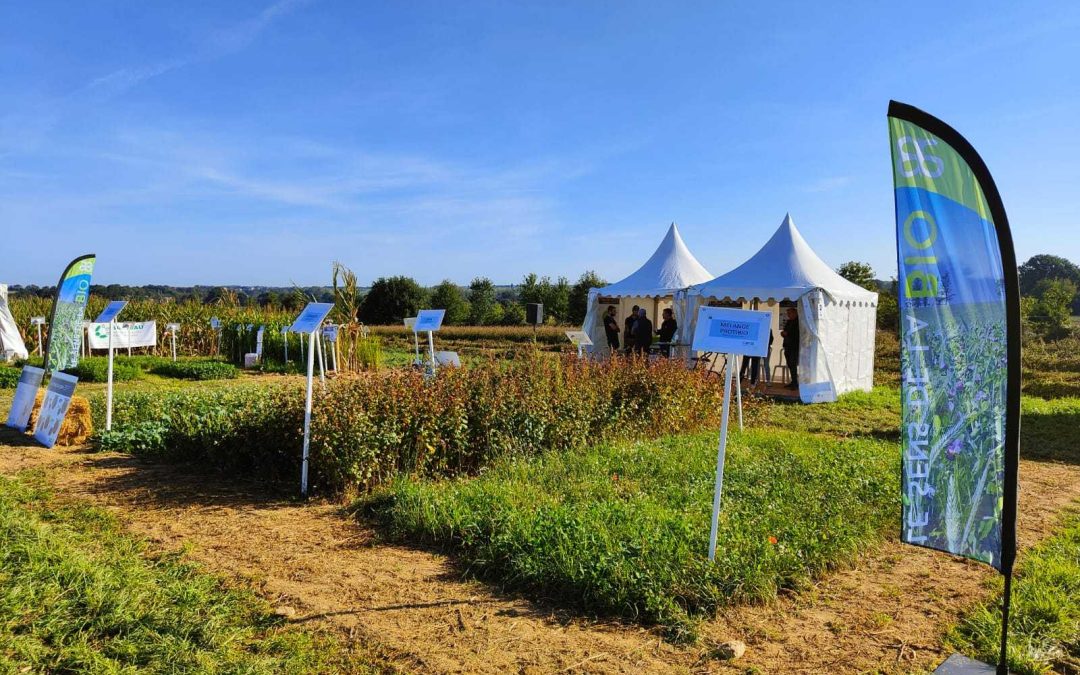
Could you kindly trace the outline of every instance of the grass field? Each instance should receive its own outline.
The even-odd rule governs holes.
[[[1080,673],[1080,502],[1064,518],[1062,531],[1025,555],[1018,569],[1013,587],[1012,617],[1010,623],[1009,663],[1011,672],[1021,675],[1041,675],[1048,672]],[[995,662],[998,654],[1001,625],[1000,603],[1003,583],[999,577],[994,577],[996,592],[990,601],[979,605],[948,637],[949,643],[963,652],[988,662]]]
[[[839,442],[791,432],[751,431],[733,435],[729,449],[716,565],[706,559],[716,453],[716,433],[664,438],[659,441],[597,445],[577,452],[549,453],[537,459],[499,462],[477,479],[424,482],[402,479],[370,501],[367,508],[384,520],[393,533],[454,549],[472,571],[510,586],[524,587],[585,609],[665,624],[676,638],[693,634],[693,619],[729,602],[771,599],[779,588],[796,587],[872,545],[898,509],[897,457],[893,446],[869,440]]]
[[[247,590],[235,588],[185,562],[182,555],[152,555],[143,543],[123,533],[113,517],[82,503],[58,500],[45,489],[40,475],[15,479],[0,477],[0,672],[106,673],[132,672],[267,673],[372,672],[369,655],[327,633],[286,627],[269,605]]]

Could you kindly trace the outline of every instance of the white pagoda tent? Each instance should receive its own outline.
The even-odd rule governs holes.
[[[827,402],[848,391],[872,389],[878,295],[842,278],[814,252],[787,215],[778,229],[764,246],[748,260],[728,273],[691,287],[678,296],[688,320],[681,323],[681,342],[691,340],[699,306],[711,303],[772,312],[775,343],[768,365],[770,370],[780,363],[782,308],[796,306],[800,320],[799,394],[803,402]]]
[[[582,328],[590,337],[594,344],[590,351],[606,354],[607,344],[603,324],[603,316],[609,306],[617,306],[620,327],[634,305],[645,307],[654,325],[658,327],[660,314],[666,307],[673,307],[674,295],[692,285],[708,280],[713,276],[694,256],[683,241],[676,224],[672,223],[660,245],[648,260],[636,271],[622,280],[601,288],[589,289],[586,317]],[[676,320],[680,325],[684,322],[680,312],[681,307],[675,306]]]
[[[0,284],[0,361],[6,361],[17,358],[27,358],[28,354],[25,345],[10,311],[8,304],[7,284]]]

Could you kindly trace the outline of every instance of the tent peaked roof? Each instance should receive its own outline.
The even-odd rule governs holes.
[[[602,295],[644,297],[673,295],[677,291],[708,280],[713,276],[694,256],[683,241],[676,224],[672,223],[664,238],[652,256],[635,272],[623,279],[600,289]]]
[[[820,289],[837,300],[864,302],[876,302],[877,295],[841,277],[814,252],[801,234],[788,213],[774,234],[754,256],[728,273],[694,287],[693,291],[707,297],[758,299],[795,300],[813,290]]]

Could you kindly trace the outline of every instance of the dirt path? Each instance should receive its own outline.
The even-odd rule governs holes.
[[[78,450],[42,451],[6,431],[0,433],[0,472],[8,474],[27,468],[48,468],[61,494],[88,498],[115,511],[136,531],[167,550],[188,544],[193,558],[222,573],[246,579],[296,622],[327,622],[383,650],[405,671],[515,673],[591,672],[600,673],[744,672],[813,673],[900,672],[932,667],[946,656],[937,645],[942,629],[985,591],[991,571],[983,566],[893,543],[863,557],[856,568],[835,573],[811,589],[783,598],[770,606],[733,608],[705,626],[703,644],[687,648],[669,645],[654,631],[614,622],[590,622],[550,606],[499,592],[492,586],[462,578],[461,572],[442,555],[378,542],[374,533],[333,504],[305,504],[270,496],[266,485],[222,481],[181,467],[143,463],[123,455],[91,454]],[[1021,532],[1026,546],[1048,533],[1062,507],[1080,496],[1080,466],[1026,462],[1022,465]],[[743,639],[750,647],[745,657],[731,666],[710,658],[708,644],[729,639]]]

